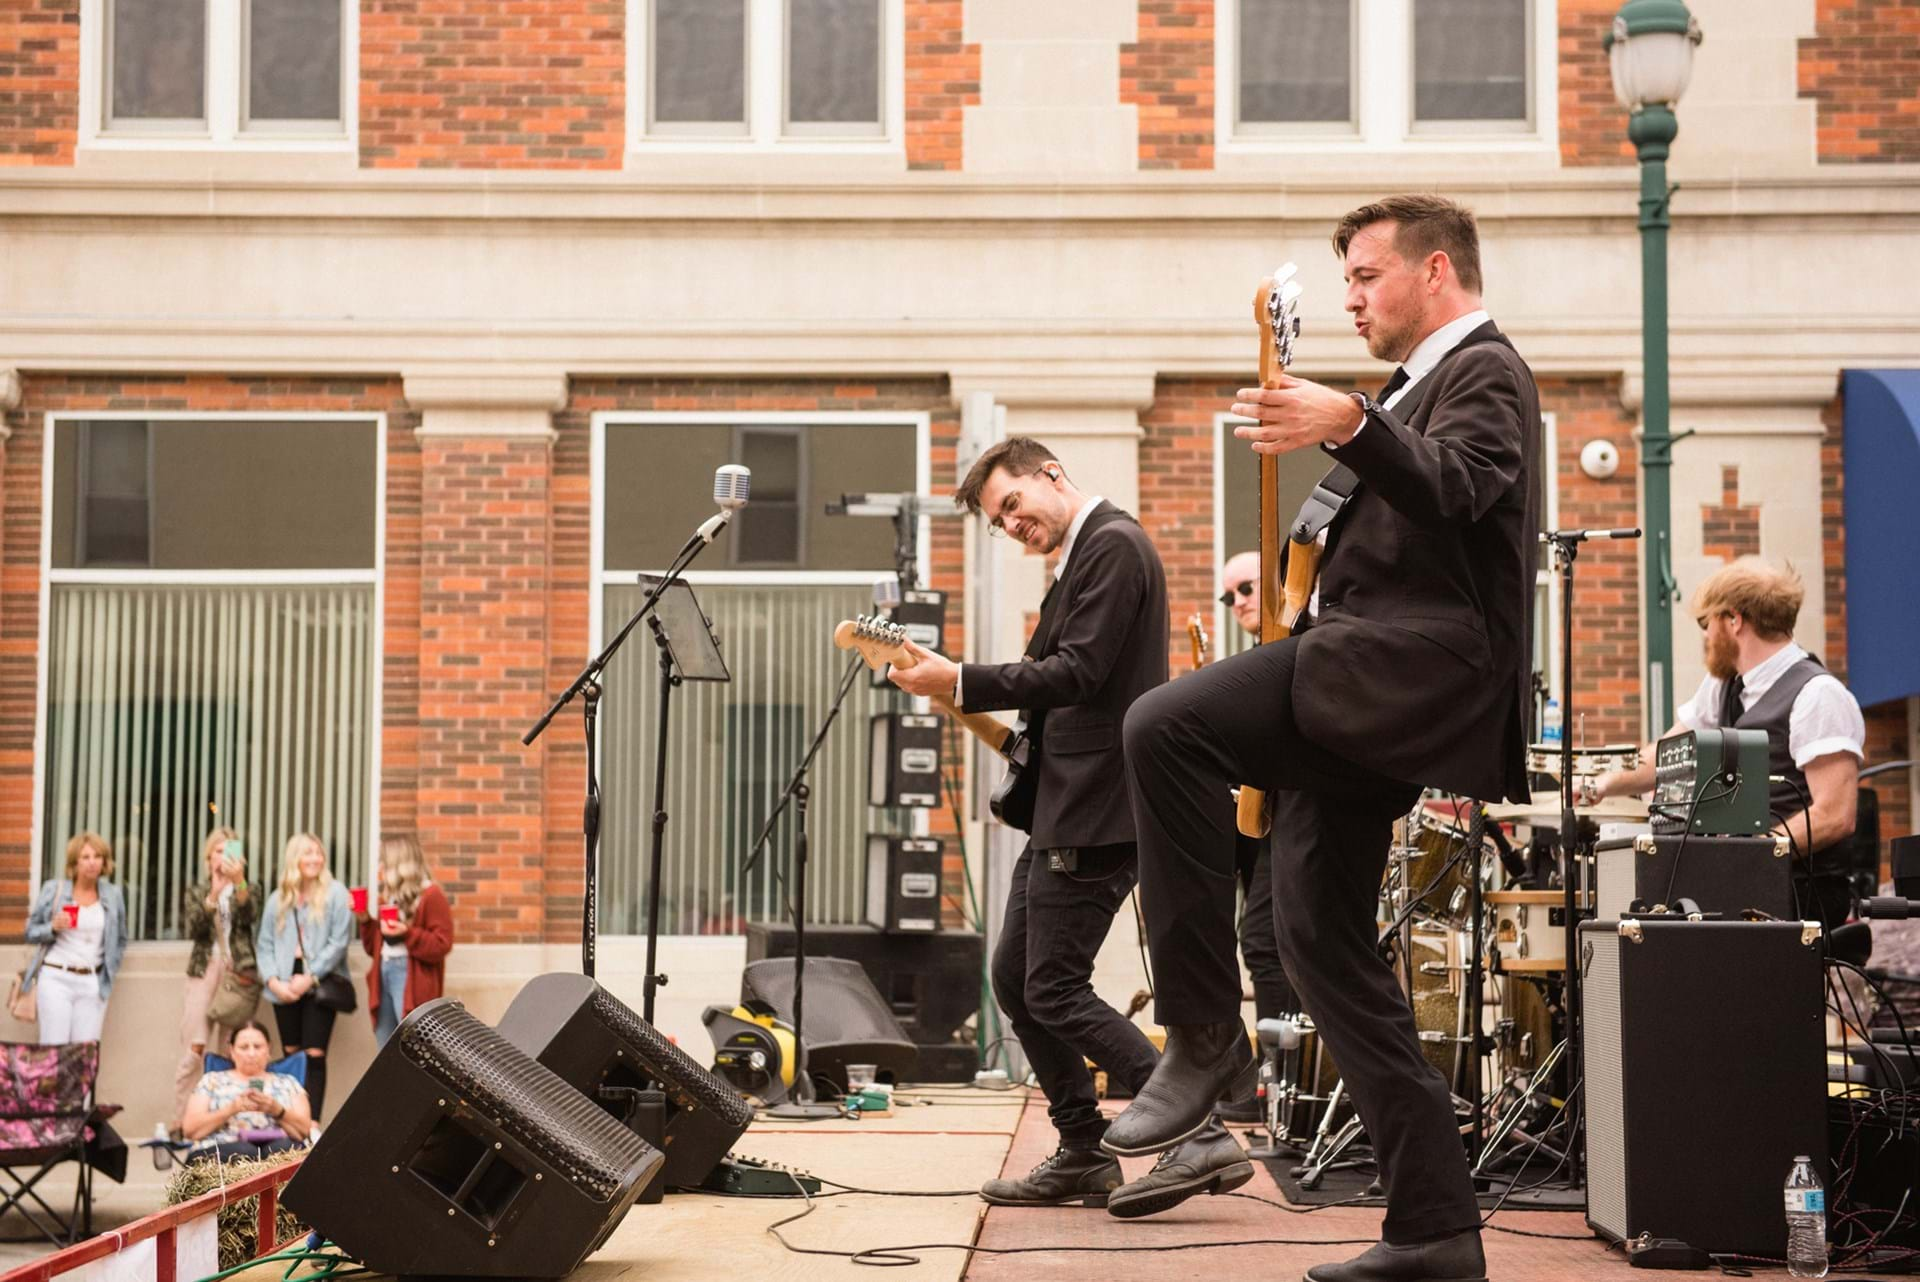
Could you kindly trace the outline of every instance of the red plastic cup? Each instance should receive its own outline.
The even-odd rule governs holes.
[[[383,926],[390,925],[398,925],[400,918],[400,911],[396,905],[386,904],[379,907],[379,919]]]
[[[351,887],[350,892],[352,911],[357,915],[365,914],[368,908],[369,892],[367,887]]]
[[[62,906],[61,910],[64,914],[66,925],[70,928],[78,927],[79,905],[70,903]]]

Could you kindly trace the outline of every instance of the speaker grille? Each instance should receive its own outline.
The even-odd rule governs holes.
[[[1587,1110],[1588,1218],[1595,1225],[1618,1238],[1627,1237],[1627,1214],[1623,1015],[1620,935],[1611,931],[1596,929],[1581,931],[1582,977],[1584,1096]]]
[[[731,1127],[743,1131],[752,1123],[752,1107],[727,1084],[707,1071],[603,988],[596,987],[592,997],[592,1010],[597,1019],[623,1041],[637,1049],[646,1067],[657,1080],[665,1084],[681,1106],[707,1109]]]
[[[651,1145],[613,1119],[597,1105],[453,1002],[419,1011],[401,1026],[402,1053],[481,1115],[488,1118],[585,1193],[603,1202],[613,1202],[633,1181],[633,1170],[659,1161]]]

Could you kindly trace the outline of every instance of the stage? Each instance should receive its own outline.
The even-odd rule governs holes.
[[[603,1249],[572,1277],[584,1282],[631,1277],[657,1282],[705,1282],[720,1272],[756,1279],[873,1279],[871,1268],[847,1258],[852,1252],[902,1247],[919,1261],[888,1275],[898,1278],[997,1282],[1244,1277],[1293,1280],[1312,1264],[1354,1255],[1377,1236],[1381,1214],[1376,1208],[1336,1207],[1304,1213],[1281,1208],[1282,1190],[1258,1162],[1255,1179],[1236,1195],[1197,1198],[1163,1215],[1125,1222],[1086,1208],[1020,1209],[989,1207],[973,1195],[906,1198],[823,1189],[811,1214],[778,1230],[794,1248],[843,1254],[800,1254],[783,1247],[767,1228],[806,1210],[804,1201],[677,1194],[656,1206],[635,1206]],[[931,1192],[968,1189],[999,1173],[1022,1173],[1050,1152],[1055,1138],[1038,1091],[989,1092],[946,1086],[924,1088],[933,1103],[897,1108],[891,1117],[803,1124],[759,1121],[735,1150],[863,1189]],[[1560,1282],[1628,1271],[1623,1254],[1590,1234],[1578,1213],[1503,1210],[1492,1223],[1503,1230],[1484,1234],[1490,1277],[1505,1282]],[[259,1266],[236,1276],[252,1282],[280,1282],[283,1266]],[[970,1244],[984,1249],[974,1255],[926,1244]],[[1125,1163],[1130,1177],[1148,1169],[1150,1158]],[[1192,1249],[1221,1241],[1250,1245]],[[1856,1279],[1893,1276],[1848,1272]]]

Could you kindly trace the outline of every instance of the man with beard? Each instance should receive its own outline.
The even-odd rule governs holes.
[[[1821,920],[1830,931],[1851,915],[1850,840],[1854,831],[1865,730],[1859,704],[1841,682],[1791,639],[1805,592],[1798,575],[1749,556],[1727,564],[1702,583],[1694,595],[1693,612],[1701,629],[1707,673],[1692,699],[1676,711],[1676,727],[1667,733],[1723,727],[1766,730],[1770,752],[1770,809],[1781,818],[1772,831],[1786,835],[1793,844],[1795,891],[1802,915]],[[1608,772],[1582,786],[1584,799],[1647,792],[1654,784],[1655,745],[1649,744],[1637,770]]]
[[[1137,521],[1108,502],[1078,490],[1053,452],[1033,438],[1011,437],[983,452],[954,494],[956,505],[988,517],[993,534],[1018,540],[1031,554],[1060,554],[1023,662],[959,665],[909,642],[918,662],[889,675],[908,694],[946,696],[966,712],[1018,709],[1038,749],[1030,840],[1014,867],[991,973],[994,990],[1046,1096],[1061,1147],[1024,1177],[989,1180],[980,1192],[992,1204],[1015,1206],[1089,1205],[1129,1218],[1165,1210],[1200,1192],[1223,1193],[1252,1179],[1252,1164],[1225,1130],[1213,1123],[1167,1152],[1148,1174],[1123,1187],[1121,1168],[1099,1145],[1107,1127],[1087,1064],[1091,1059],[1130,1093],[1144,1086],[1158,1055],[1141,1030],[1093,992],[1094,957],[1136,881],[1136,834],[1127,794],[1120,728],[1134,699],[1168,681],[1169,620],[1164,567]]]

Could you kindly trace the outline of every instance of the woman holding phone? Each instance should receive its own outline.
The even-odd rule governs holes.
[[[408,1012],[443,994],[445,959],[453,944],[453,928],[449,903],[441,887],[433,882],[418,840],[410,836],[387,838],[381,846],[378,915],[363,915],[360,926],[361,942],[374,962],[367,975],[369,1005],[378,1044],[383,1046]]]
[[[261,890],[246,880],[243,844],[234,829],[219,826],[207,834],[202,850],[204,877],[184,894],[183,929],[191,944],[181,1030],[182,1056],[176,1074],[175,1130],[203,1073],[206,1050],[223,1051],[229,1032],[210,1013],[226,976],[255,977],[255,928]]]
[[[256,947],[258,969],[274,1013],[285,1052],[304,1051],[307,1056],[306,1089],[315,1122],[322,1118],[326,1081],[326,1055],[337,1010],[352,1008],[350,981],[346,981],[346,953],[353,927],[353,914],[348,891],[330,874],[325,848],[315,835],[303,832],[287,841],[278,890],[261,916]],[[322,984],[344,989],[348,1000],[337,1006],[323,999]]]
[[[99,1041],[112,985],[125,949],[125,905],[121,890],[111,879],[114,868],[111,849],[106,840],[94,832],[81,832],[66,844],[65,876],[44,882],[30,912],[26,932],[29,941],[39,945],[23,976],[22,991],[38,988],[38,1015],[41,1045]]]
[[[232,1047],[233,1069],[206,1073],[198,1079],[184,1111],[181,1127],[186,1138],[202,1142],[223,1159],[233,1156],[258,1157],[306,1143],[315,1126],[307,1094],[291,1076],[268,1071],[269,1041],[266,1026],[250,1019],[235,1032]]]

